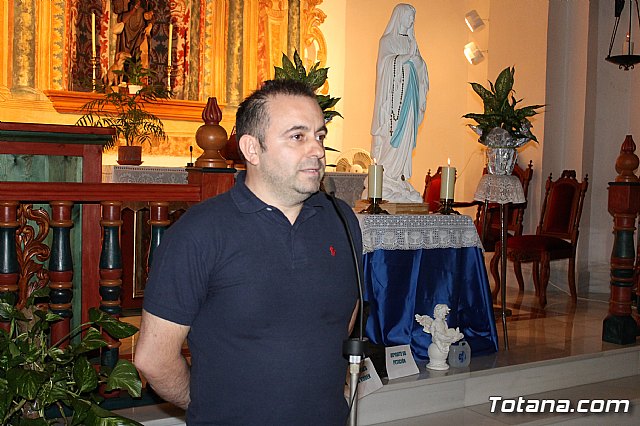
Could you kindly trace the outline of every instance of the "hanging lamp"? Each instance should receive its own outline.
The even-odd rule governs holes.
[[[615,0],[615,18],[613,32],[611,38],[608,55],[605,59],[606,60],[615,64],[626,71],[630,69],[634,69],[635,64],[640,63],[640,55],[634,54],[634,44],[632,36],[632,30],[634,3],[635,7],[637,22],[637,29],[640,30],[640,11],[638,8],[638,0],[630,0],[629,17],[629,22],[628,31],[623,45],[622,54],[618,55],[612,55],[612,51],[615,43],[615,39],[621,15],[625,4],[625,0]]]

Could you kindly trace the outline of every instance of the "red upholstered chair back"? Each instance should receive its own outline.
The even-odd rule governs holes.
[[[429,205],[429,212],[434,212],[439,210],[440,206],[441,171],[441,170],[439,166],[436,172],[432,177],[429,170],[425,178],[425,187],[423,193],[423,201]]]
[[[576,172],[573,170],[564,170],[560,178],[553,182],[551,174],[547,180],[545,188],[545,197],[543,202],[541,218],[537,230],[537,235],[551,236],[560,238],[571,241],[574,246],[578,238],[578,229],[583,207],[584,199],[588,185],[588,180],[586,176],[583,182],[576,181]]]

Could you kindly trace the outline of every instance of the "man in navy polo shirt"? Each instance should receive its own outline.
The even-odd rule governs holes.
[[[347,338],[357,311],[357,277],[347,233],[329,197],[319,190],[325,167],[324,139],[328,131],[314,93],[305,84],[284,80],[268,81],[241,104],[236,115],[237,139],[247,167],[230,191],[191,207],[167,232],[157,252],[146,288],[140,333],[135,353],[135,364],[159,396],[187,410],[188,425],[220,424],[247,425],[345,425],[349,412],[343,393],[347,364],[341,353],[342,342]],[[357,252],[362,253],[361,237],[355,216],[347,204],[338,200],[353,234]],[[192,362],[190,366],[182,355],[181,348],[187,338]]]

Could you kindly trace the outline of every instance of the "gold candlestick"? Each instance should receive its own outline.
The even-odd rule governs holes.
[[[172,89],[171,82],[171,74],[173,66],[171,65],[167,65],[167,91],[170,93]]]
[[[92,69],[92,90],[93,92],[97,92],[97,76],[96,78],[97,73],[97,69],[99,62],[99,58],[98,56],[94,56],[89,59]]]

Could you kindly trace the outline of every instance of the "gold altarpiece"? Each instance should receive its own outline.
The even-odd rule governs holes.
[[[176,99],[164,102],[155,112],[162,118],[189,121],[200,121],[202,109],[208,97],[215,95],[225,112],[222,124],[228,129],[232,128],[233,111],[240,101],[263,81],[272,77],[274,66],[280,65],[283,52],[292,55],[294,48],[298,50],[308,63],[318,61],[325,65],[327,54],[325,40],[319,26],[327,16],[318,7],[323,0],[172,0],[162,4],[171,5],[171,21],[177,26],[178,40],[176,49],[191,45],[193,49],[184,51],[185,67],[189,71],[181,76],[184,82]],[[100,75],[104,75],[113,57],[113,36],[111,31],[110,0],[83,1],[79,0],[24,0],[18,1],[0,0],[0,102],[10,100],[11,107],[28,108],[31,101],[49,99],[58,113],[77,113],[77,108],[95,95],[87,92],[71,91],[74,68],[79,60],[86,60],[87,36],[86,31],[90,26],[92,12],[98,11],[98,49],[100,60]],[[168,24],[169,17],[160,17],[154,25]]]

